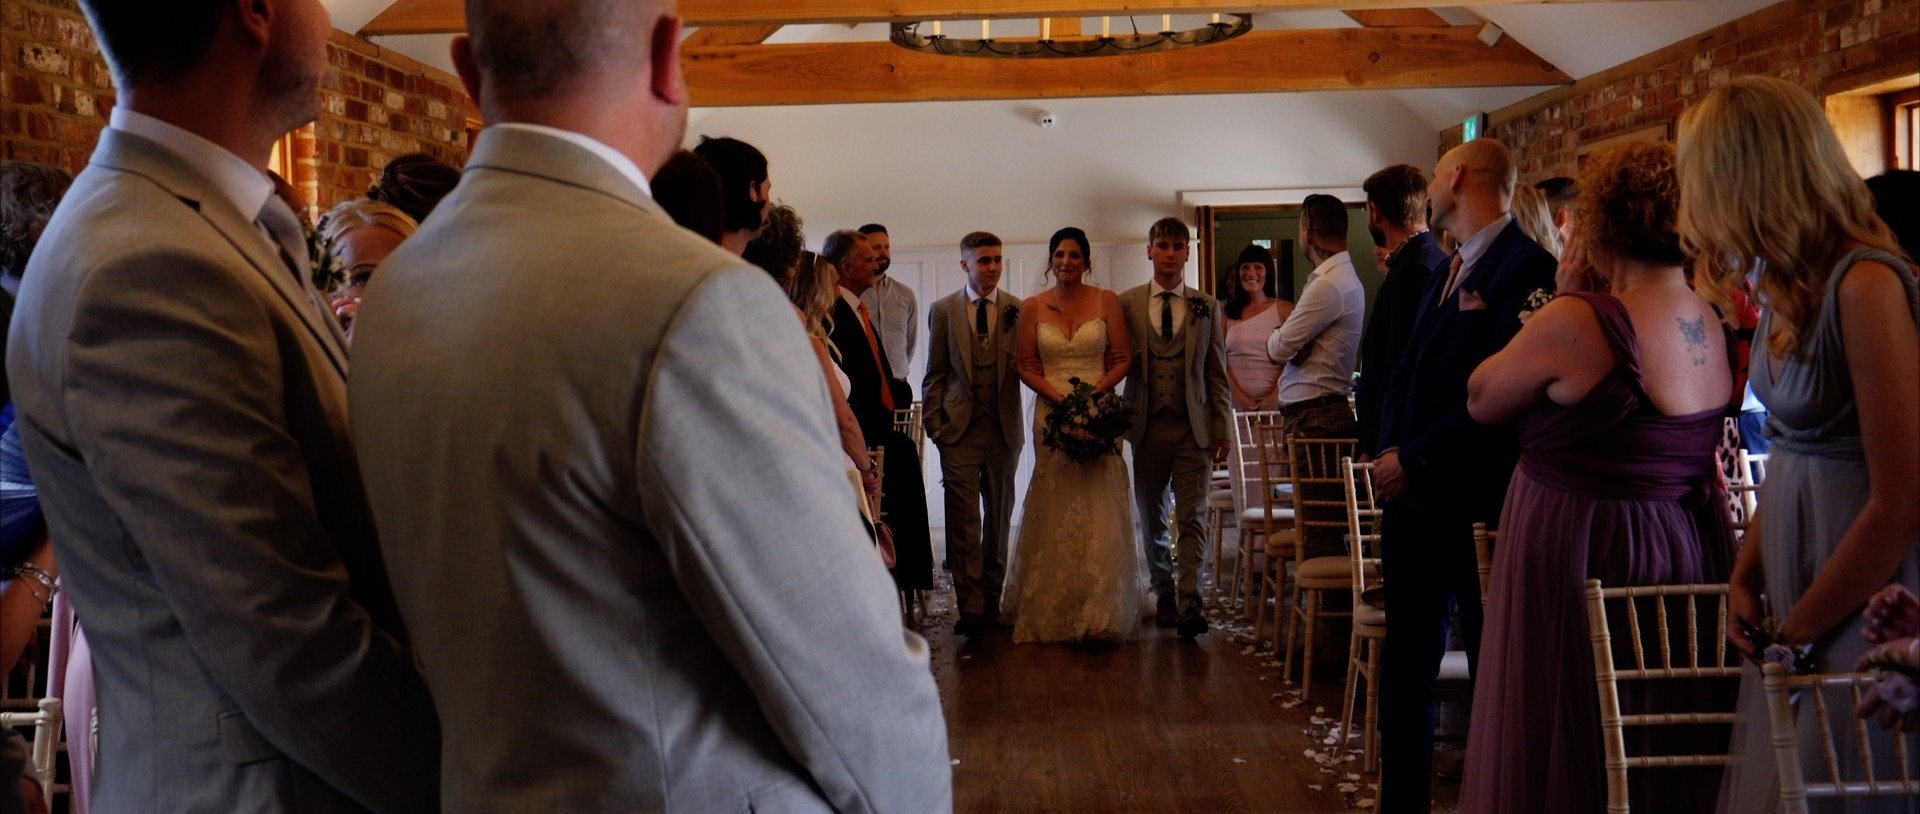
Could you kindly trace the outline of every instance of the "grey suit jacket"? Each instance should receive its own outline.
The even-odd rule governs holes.
[[[973,402],[972,383],[979,343],[974,339],[974,307],[964,288],[934,302],[928,312],[930,350],[922,390],[927,404],[923,411],[923,422],[929,436],[938,443],[952,443],[961,439],[972,419]],[[1007,320],[1008,308],[1019,309],[1021,300],[999,288],[990,304],[998,321],[995,362],[987,374],[998,378],[998,411],[1002,431],[1009,449],[1022,449],[1027,432],[1021,421],[1021,387],[1017,367],[1015,333],[1016,320]]]
[[[481,134],[460,186],[374,276],[355,332],[354,431],[404,616],[415,634],[448,737],[443,790],[449,811],[947,811],[952,805],[945,727],[922,639],[901,629],[893,586],[858,519],[821,368],[780,289],[766,274],[673,224],[652,200],[587,150],[550,135],[498,126]]]
[[[101,707],[97,811],[428,811],[436,808],[438,735],[434,714],[394,606],[350,441],[346,415],[345,354],[336,326],[259,230],[193,166],[151,141],[109,129],[49,225],[26,274],[8,344],[8,365],[24,440],[66,582],[92,648]]]
[[[1225,361],[1224,330],[1219,322],[1219,303],[1190,286],[1182,286],[1182,297],[1199,297],[1209,304],[1210,313],[1204,317],[1190,311],[1175,341],[1182,344],[1185,357],[1186,387],[1186,412],[1198,445],[1205,447],[1227,437],[1230,403]],[[1150,282],[1124,291],[1119,297],[1131,333],[1133,357],[1124,392],[1136,409],[1127,441],[1138,444],[1143,437],[1152,399],[1149,357],[1155,340],[1148,310],[1158,289]]]

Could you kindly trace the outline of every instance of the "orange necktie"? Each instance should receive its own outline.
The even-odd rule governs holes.
[[[891,391],[891,385],[882,361],[882,352],[871,322],[869,312],[865,304],[861,303],[858,307],[858,312],[875,361],[876,370],[879,375],[881,403],[889,410],[895,409],[895,403]]]
[[[1441,298],[1435,307],[1441,307],[1454,290],[1459,281],[1461,271],[1463,266],[1464,257],[1460,252],[1455,252],[1450,263],[1449,276],[1443,289]]]

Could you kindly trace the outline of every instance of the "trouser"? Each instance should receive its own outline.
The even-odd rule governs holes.
[[[1300,498],[1307,501],[1326,501],[1330,503],[1306,507],[1307,516],[1300,517],[1305,557],[1346,556],[1346,512],[1340,504],[1344,502],[1344,486],[1337,484],[1304,484]],[[1281,407],[1283,431],[1289,436],[1318,439],[1355,439],[1358,432],[1357,420],[1344,395],[1309,400]]]
[[[1479,600],[1478,569],[1472,537],[1472,520],[1446,511],[1424,511],[1411,507],[1389,506],[1383,519],[1381,547],[1386,606],[1392,610],[1382,652],[1381,725],[1381,813],[1430,811],[1436,679],[1447,645],[1450,613],[1456,609],[1471,670],[1475,673],[1484,612]]]
[[[1162,411],[1148,417],[1143,438],[1134,446],[1133,469],[1136,507],[1141,518],[1143,554],[1148,565],[1152,589],[1157,597],[1178,596],[1180,613],[1199,613],[1198,575],[1207,535],[1199,509],[1206,503],[1212,475],[1212,452],[1198,443],[1187,418]],[[1171,535],[1168,521],[1170,497],[1175,528]]]
[[[1005,577],[1017,453],[1007,446],[1000,422],[991,416],[976,416],[958,441],[939,445],[943,485],[947,556],[953,579],[957,610],[963,619],[989,619],[997,615]]]

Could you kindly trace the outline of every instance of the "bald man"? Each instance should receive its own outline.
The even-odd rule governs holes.
[[[901,628],[892,585],[856,513],[825,378],[783,293],[767,274],[672,222],[650,195],[651,177],[683,139],[687,100],[679,69],[681,24],[668,0],[468,0],[470,36],[454,40],[455,66],[487,120],[461,182],[429,222],[389,258],[360,317],[349,398],[378,526],[396,541],[388,553],[400,609],[416,639],[449,745],[443,767],[444,811],[931,812],[952,810],[946,731],[922,638]]]
[[[1508,149],[1493,139],[1479,139],[1449,150],[1439,162],[1427,189],[1434,225],[1453,234],[1459,248],[1433,270],[1408,345],[1389,376],[1374,481],[1387,507],[1382,526],[1386,600],[1395,618],[1383,646],[1382,812],[1428,812],[1430,807],[1435,681],[1448,638],[1449,610],[1456,607],[1469,660],[1476,661],[1482,618],[1471,526],[1478,521],[1497,527],[1507,485],[1519,454],[1512,431],[1479,425],[1466,413],[1466,384],[1473,370],[1520,331],[1520,313],[1533,293],[1553,291],[1556,260],[1522,231],[1509,212],[1517,173]]]

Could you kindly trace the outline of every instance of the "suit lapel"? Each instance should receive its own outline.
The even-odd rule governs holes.
[[[198,213],[237,250],[277,293],[318,342],[331,363],[344,378],[348,367],[342,332],[311,290],[309,282],[298,279],[281,259],[277,247],[207,179],[177,155],[146,139],[109,128],[102,135],[102,146],[97,161],[106,166],[148,178]]]
[[[969,380],[973,374],[973,346],[977,344],[967,291],[964,287],[953,298],[949,319],[949,339],[959,346],[961,369]],[[950,326],[964,326],[961,331],[952,330]]]

